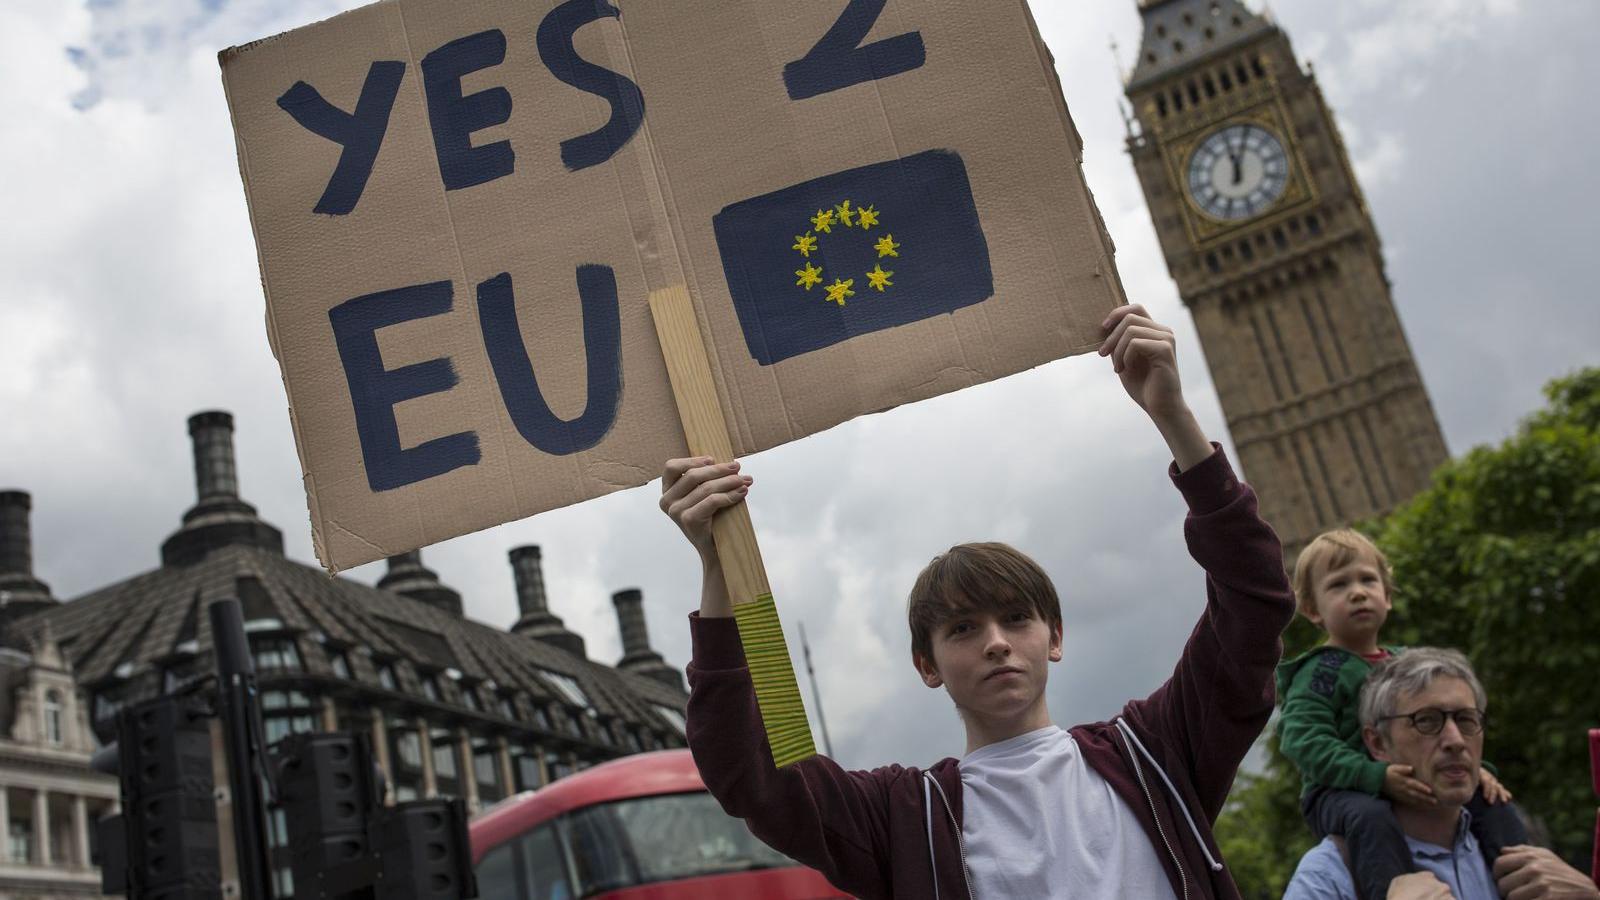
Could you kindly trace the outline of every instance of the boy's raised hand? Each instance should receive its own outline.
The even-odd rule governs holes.
[[[1142,305],[1132,304],[1114,309],[1101,324],[1106,336],[1099,351],[1101,356],[1109,356],[1129,396],[1153,418],[1185,409],[1176,358],[1175,337],[1171,329],[1153,320]]]
[[[1099,351],[1100,355],[1109,357],[1127,393],[1150,417],[1166,441],[1181,472],[1211,456],[1212,446],[1201,430],[1184,398],[1177,364],[1175,336],[1170,328],[1155,321],[1142,305],[1134,304],[1115,308],[1102,323],[1105,338]]]

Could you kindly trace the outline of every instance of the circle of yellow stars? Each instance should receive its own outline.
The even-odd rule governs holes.
[[[802,235],[795,235],[795,242],[791,249],[799,252],[805,261],[802,269],[795,270],[796,284],[809,292],[814,286],[823,285],[826,294],[825,301],[844,306],[848,298],[855,296],[855,278],[843,279],[836,276],[831,284],[824,284],[823,269],[810,263],[809,256],[818,250],[819,233],[831,235],[834,228],[870,230],[880,224],[880,212],[873,206],[853,207],[849,198],[829,209],[820,209],[810,219],[812,228]],[[872,244],[880,261],[873,270],[864,274],[867,284],[864,289],[874,289],[881,293],[893,285],[894,270],[884,270],[880,260],[899,257],[900,244],[893,239],[892,233],[885,233]]]

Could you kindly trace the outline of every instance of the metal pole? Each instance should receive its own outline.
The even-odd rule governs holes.
[[[810,649],[805,634],[804,625],[801,621],[799,627],[804,659],[808,675],[812,686],[818,722],[822,735],[825,754],[832,759],[833,753],[823,712],[820,693],[812,664]]]
[[[231,598],[212,602],[208,608],[216,657],[218,680],[217,707],[222,726],[227,759],[241,900],[270,900],[273,896],[266,843],[263,783],[265,756],[253,664],[243,626],[239,601]]]

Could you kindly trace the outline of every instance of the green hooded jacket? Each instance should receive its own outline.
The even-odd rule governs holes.
[[[1317,787],[1360,791],[1377,797],[1383,786],[1387,764],[1373,759],[1366,752],[1358,715],[1360,688],[1374,665],[1355,653],[1324,644],[1277,666],[1276,685],[1283,706],[1277,726],[1281,751],[1302,773],[1302,797]],[[1397,647],[1381,646],[1391,654],[1398,653]]]

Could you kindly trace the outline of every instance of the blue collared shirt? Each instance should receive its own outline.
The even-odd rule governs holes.
[[[1453,849],[1406,837],[1413,861],[1418,869],[1431,872],[1449,887],[1453,896],[1462,900],[1498,900],[1499,894],[1478,842],[1469,830],[1470,815],[1463,809]],[[1324,839],[1302,858],[1282,900],[1358,900],[1353,879],[1337,846],[1330,837]]]

